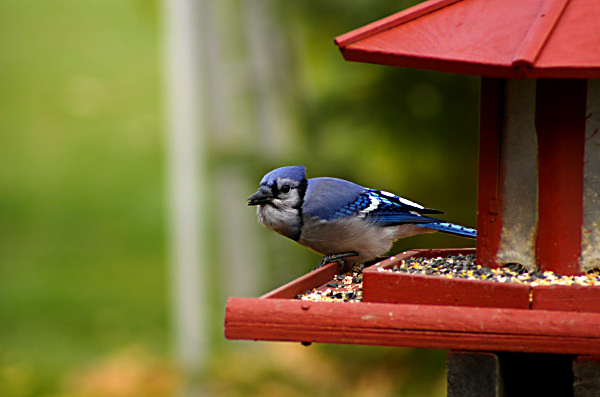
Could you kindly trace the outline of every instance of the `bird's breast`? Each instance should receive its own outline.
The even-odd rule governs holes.
[[[287,237],[297,241],[300,235],[300,230],[302,222],[299,211],[291,207],[278,207],[268,204],[257,206],[257,215],[259,223],[272,230]]]

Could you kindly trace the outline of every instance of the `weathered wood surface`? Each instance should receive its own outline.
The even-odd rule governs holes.
[[[538,236],[537,245],[539,262],[541,270],[550,270],[562,274],[580,274],[580,259],[582,246],[583,198],[584,157],[586,118],[586,98],[587,82],[583,80],[573,80],[558,79],[537,81],[536,110],[536,123],[538,142],[538,172],[539,176],[538,209]]]
[[[449,351],[447,358],[447,377],[448,397],[478,397],[483,396],[498,397],[551,396],[572,397],[576,385],[574,381],[575,365],[578,360],[578,356],[560,354],[521,353],[507,352],[479,352]],[[589,371],[581,371],[582,384],[590,385],[593,372],[587,368],[582,368]],[[599,394],[588,394],[587,396],[598,396]],[[600,390],[595,388],[596,393]]]
[[[572,365],[573,373],[573,397],[596,397],[600,396],[600,356],[582,355],[575,358]]]
[[[397,272],[378,272],[379,267],[387,268],[398,262],[411,257],[435,257],[474,253],[474,249],[418,249],[404,252],[364,270],[363,275],[363,301],[368,302],[448,305],[485,307],[495,307],[563,311],[600,312],[600,286],[537,285],[533,287],[527,284],[506,283],[455,278],[451,279],[435,276],[416,275]]]
[[[480,123],[479,144],[479,159],[477,223],[478,234],[477,241],[477,259],[480,264],[490,267],[495,267],[502,230],[502,219],[501,215],[502,199],[503,173],[501,169],[501,140],[504,116],[505,88],[505,80],[490,78],[483,78],[481,84]]]
[[[548,285],[549,286],[534,286],[532,296],[532,309],[537,310],[579,311],[600,313],[600,287]]]
[[[408,251],[389,259],[363,272],[363,303],[312,302],[293,299],[298,293],[326,284],[339,272],[339,264],[330,264],[307,274],[259,298],[230,298],[226,308],[225,333],[229,339],[237,339],[382,345],[467,350],[529,352],[571,354],[600,354],[600,287],[536,286],[531,291],[528,285],[508,284],[381,272],[376,270],[376,266],[389,266],[395,261],[412,256],[433,257],[473,253],[475,249],[438,249]],[[532,298],[530,311],[530,292]]]
[[[557,312],[533,310],[424,305],[369,303],[346,303],[312,302],[282,299],[230,298],[227,304],[225,323],[225,336],[230,339],[239,339],[399,346],[467,350],[535,352],[574,354],[600,354],[600,313]]]
[[[272,298],[291,299],[296,297],[300,293],[324,284],[331,280],[335,275],[339,273],[341,268],[339,263],[331,263],[318,269],[310,272],[278,288],[263,295],[261,298]]]
[[[449,72],[507,78],[600,78],[600,32],[597,28],[597,22],[600,18],[600,2],[587,0],[468,0],[430,0],[337,37],[336,42],[346,60]]]
[[[530,309],[530,287],[523,284],[493,282],[489,281],[477,281],[457,278],[451,279],[440,277],[392,272],[379,271],[380,267],[385,268],[390,267],[394,263],[413,257],[433,257],[475,253],[475,249],[453,249],[449,250],[418,250],[408,251],[393,257],[363,271],[363,302],[426,304],[489,307],[496,307]]]
[[[503,394],[502,382],[502,376],[500,366],[500,360],[496,354],[489,352],[468,352],[450,351],[447,356],[446,367],[447,365],[447,397],[508,397]]]

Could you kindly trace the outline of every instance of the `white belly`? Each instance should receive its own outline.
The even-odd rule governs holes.
[[[393,242],[401,238],[423,233],[435,231],[415,225],[403,225],[384,227],[379,227],[363,218],[346,218],[329,221],[315,220],[306,220],[300,238],[298,242],[323,255],[344,253],[353,251],[358,252],[359,256],[345,258],[344,261],[349,265],[365,262],[384,255],[391,247]]]

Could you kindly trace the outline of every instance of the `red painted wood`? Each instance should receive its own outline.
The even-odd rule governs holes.
[[[544,77],[563,78],[600,77],[600,31],[597,27],[597,22],[600,18],[600,2],[592,0],[467,0],[446,2],[442,0],[423,3],[338,37],[336,41],[346,59],[350,60],[441,71],[509,78],[531,77],[540,78]]]
[[[450,279],[443,277],[407,274],[396,272],[385,272],[378,270],[390,268],[395,264],[411,257],[446,257],[451,255],[468,254],[473,254],[475,249],[453,249],[451,250],[419,250],[409,251],[393,257],[363,271],[363,302],[429,304],[486,307],[499,307],[529,309],[530,305],[530,287],[524,284],[506,283],[460,279]]]
[[[386,52],[372,49],[368,46],[352,45],[341,49],[342,55],[347,61],[364,62],[376,64],[427,70],[463,74],[503,78],[521,78],[525,75],[521,70],[511,66],[493,65],[478,63],[466,63],[456,60],[450,60],[439,58],[425,57],[421,57],[410,54],[402,54]]]
[[[393,303],[404,303],[488,307],[499,307],[529,309],[529,287],[525,285],[457,279],[447,279],[439,277],[396,274],[383,273],[369,280],[363,287],[363,301],[370,302]]]
[[[590,313],[535,311],[515,309],[480,308],[450,306],[367,303],[363,304],[312,302],[292,300],[248,298],[229,298],[227,305],[225,323],[225,336],[230,339],[242,339],[380,345],[470,350],[508,351],[574,354],[600,354],[600,314]]]
[[[581,311],[582,312],[593,312],[600,313],[600,287],[592,286],[563,286],[559,285],[549,286],[537,286],[533,287],[532,298],[532,308],[539,310]]]
[[[450,279],[439,277],[389,273],[380,272],[379,274],[374,274],[363,284],[363,301],[368,302],[395,303],[403,303],[489,307],[499,307],[529,309],[529,294],[530,288],[526,285],[521,284],[477,281],[462,279]],[[367,273],[363,276],[367,278]]]
[[[261,298],[273,298],[292,299],[301,293],[331,281],[334,276],[339,273],[341,269],[339,263],[331,263],[321,268],[313,271],[312,271],[284,285],[261,296]]]
[[[583,177],[585,134],[586,100],[587,85],[585,80],[542,80],[537,81],[536,125],[538,140],[538,172],[539,176],[538,203],[538,259],[541,269],[563,274],[578,274],[581,249],[581,235],[583,216]]]
[[[529,27],[529,21],[535,14],[537,7],[536,2],[521,2],[517,5],[507,1],[478,0],[457,2],[442,9],[404,23],[401,22],[394,27],[359,40],[341,48],[343,56],[349,60],[461,73],[490,75],[501,77],[517,77],[522,73],[512,65],[512,57]],[[486,12],[495,14],[495,19],[490,21],[483,17]],[[502,28],[507,25],[511,26],[510,32]]]
[[[459,279],[448,279],[441,277],[382,272],[378,268],[390,268],[396,263],[411,257],[443,257],[462,254],[467,255],[473,253],[473,249],[429,249],[408,251],[385,260],[363,271],[363,302],[446,305],[463,306],[515,308],[541,310],[591,312],[600,312],[600,286],[578,286],[552,285],[531,287],[527,284],[504,283]]]
[[[462,0],[428,0],[413,7],[399,12],[340,36],[335,39],[335,43],[339,46],[346,46],[352,43],[384,31],[400,24],[405,23]]]
[[[514,58],[513,65],[530,68],[534,67],[535,62],[539,56],[544,46],[550,37],[553,30],[559,21],[569,1],[570,0],[557,0],[555,1],[549,1],[542,3],[540,8],[537,12],[521,44],[513,56]]]
[[[502,178],[500,154],[504,103],[504,81],[500,79],[488,78],[482,78],[480,114],[479,155],[478,198],[478,216],[477,260],[479,264],[491,267],[496,267],[496,258],[500,242],[502,226],[501,210],[502,206]]]
[[[512,68],[512,56],[526,34],[538,8],[538,1],[516,2],[507,0],[500,2],[492,0],[459,1],[458,2],[420,17],[406,21],[401,19],[392,27],[380,32],[375,29],[371,35],[350,43],[342,48],[366,53],[364,55],[382,54],[423,60],[424,69],[429,63],[434,69],[438,61],[447,61],[473,65]],[[511,26],[510,32],[501,28],[507,25]],[[485,17],[493,13],[493,20]],[[362,61],[372,62],[368,58]]]
[[[536,70],[532,71],[531,77],[548,77],[597,78],[600,53],[600,30],[597,23],[600,19],[600,2],[595,0],[570,0],[569,3],[555,27],[552,34],[552,39],[547,42],[536,62]]]

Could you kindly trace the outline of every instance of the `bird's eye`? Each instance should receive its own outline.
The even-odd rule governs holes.
[[[291,189],[289,185],[283,185],[281,188],[281,192],[286,193],[288,193],[290,190]]]

